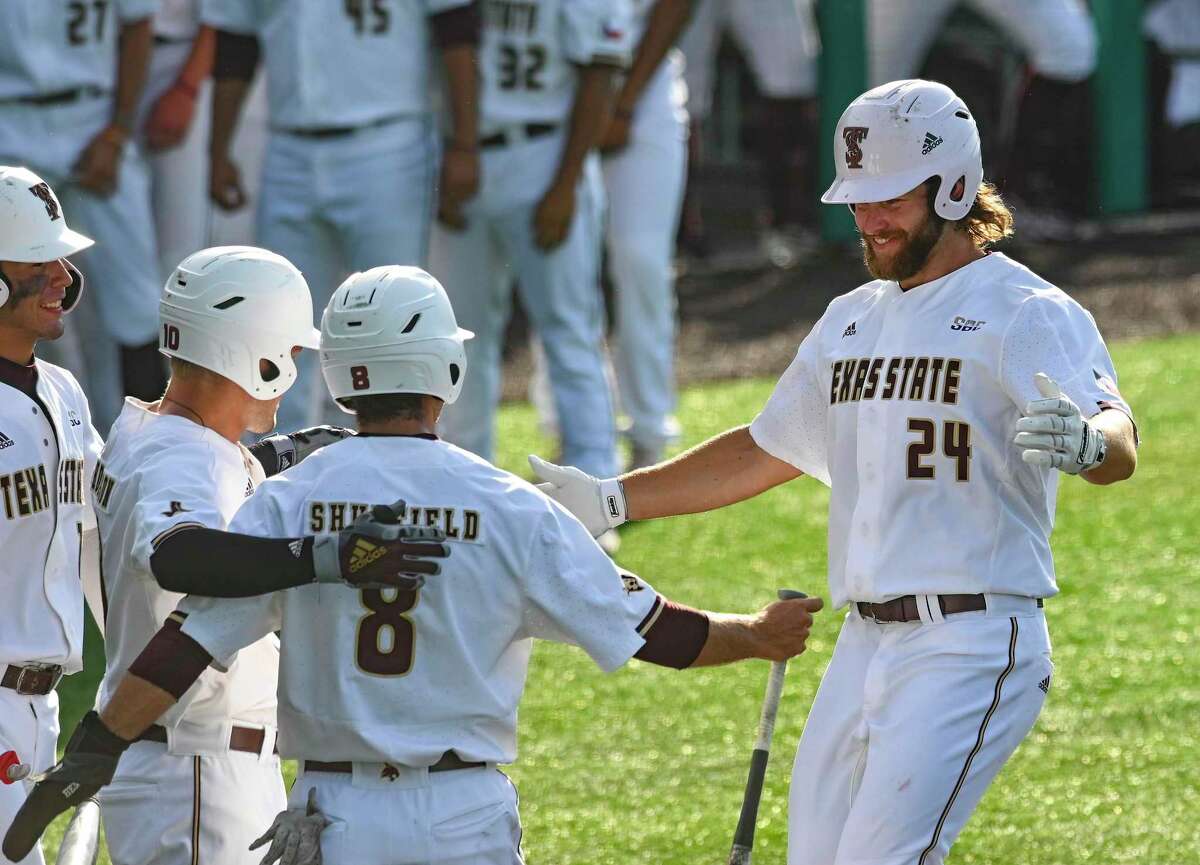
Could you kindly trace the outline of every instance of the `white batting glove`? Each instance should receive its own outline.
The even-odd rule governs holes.
[[[1039,467],[1059,469],[1070,474],[1078,474],[1102,463],[1106,454],[1104,434],[1083,418],[1080,409],[1070,398],[1063,394],[1055,381],[1042,372],[1034,375],[1035,385],[1044,398],[1027,403],[1024,414],[1017,422],[1014,442],[1022,451],[1022,458],[1025,463]]]
[[[557,465],[543,460],[535,455],[529,455],[529,464],[539,481],[538,488],[565,507],[581,521],[594,538],[628,521],[625,497],[619,479],[598,479],[574,467]]]
[[[306,807],[289,809],[279,813],[270,828],[250,845],[249,850],[255,850],[270,841],[271,846],[259,865],[271,865],[276,862],[280,865],[322,865],[320,835],[331,822],[319,809],[316,803],[316,787],[309,790]]]

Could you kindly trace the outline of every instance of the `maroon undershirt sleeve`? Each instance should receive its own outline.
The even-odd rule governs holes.
[[[645,644],[633,657],[653,664],[680,669],[688,667],[697,659],[707,640],[710,620],[703,612],[683,605],[677,604],[659,596],[654,607],[661,606],[661,610],[652,609],[647,618],[652,618],[657,613],[657,618],[644,635]]]
[[[172,694],[178,701],[212,661],[212,656],[191,637],[182,633],[182,616],[176,613],[164,624],[130,666],[128,672]]]

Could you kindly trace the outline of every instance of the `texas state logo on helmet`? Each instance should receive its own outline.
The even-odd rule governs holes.
[[[49,185],[36,174],[24,167],[0,166],[0,260],[25,263],[43,263],[59,260],[92,246],[94,241],[68,227],[60,202]],[[66,263],[73,279],[63,301],[63,311],[69,311],[77,304],[83,288],[83,280],[77,269]],[[4,279],[0,276],[0,307],[8,301],[10,290]]]
[[[981,145],[976,122],[965,104],[948,86],[925,80],[901,80],[882,85],[861,95],[844,111],[837,125],[834,144],[836,178],[820,200],[825,203],[873,203],[899,197],[934,177],[940,181],[933,208],[939,216],[949,220],[963,219],[970,210],[983,177]],[[955,188],[961,179],[963,185],[956,196]]]
[[[458,326],[449,300],[440,282],[421,268],[409,266],[384,266],[353,274],[336,290],[323,315],[321,326],[321,366],[330,394],[343,410],[350,411],[340,400],[349,397],[394,393],[424,394],[438,397],[448,404],[457,400],[466,370],[466,356],[463,343],[475,334]]]
[[[313,326],[313,309],[309,287],[299,270],[284,257],[257,247],[231,246],[204,249],[185,258],[167,280],[160,303],[160,351],[168,356],[183,359],[228,378],[258,400],[272,399],[286,393],[298,376],[292,353],[295,346],[317,350],[321,335]]]

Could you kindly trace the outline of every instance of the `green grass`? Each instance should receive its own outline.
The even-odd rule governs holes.
[[[1137,409],[1144,442],[1135,479],[1108,490],[1064,479],[1053,546],[1062,594],[1047,605],[1057,667],[1054,687],[1034,732],[1003,771],[953,850],[954,863],[1200,863],[1200,793],[1197,788],[1196,718],[1200,716],[1200,503],[1192,466],[1200,390],[1200,337],[1189,336],[1115,346],[1123,391]],[[679,673],[635,662],[613,675],[603,676],[578,649],[539,644],[520,715],[520,759],[510,770],[521,791],[527,858],[532,865],[596,865],[634,861],[684,864],[724,862],[737,814],[767,669],[764,663]],[[828,595],[824,582],[826,490],[803,480],[722,512],[628,527],[619,559],[673,598],[711,608],[749,610],[767,602],[782,584]],[[786,847],[786,787],[795,743],[835,638],[838,616],[822,613],[806,653],[790,670],[760,815],[755,860],[782,864]],[[750,419],[768,395],[773,382],[762,380],[707,386],[684,393],[680,412],[690,443]],[[528,449],[551,455],[551,445],[538,437],[530,408],[514,405],[501,414],[502,465],[523,472]],[[68,731],[90,702],[103,663],[92,648],[87,673],[63,685],[64,729]],[[47,845],[56,848],[62,822]]]

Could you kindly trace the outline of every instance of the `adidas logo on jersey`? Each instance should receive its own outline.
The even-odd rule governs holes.
[[[856,333],[856,322],[851,322],[845,329],[842,335],[843,339],[850,336],[854,336]]]
[[[349,562],[349,569],[351,573],[355,573],[386,555],[387,551],[384,547],[370,542],[361,537],[356,540]]]
[[[14,445],[14,441],[4,433],[0,432],[0,449],[8,448]]]
[[[1038,685],[1039,689],[1041,689],[1044,693],[1048,693],[1049,687],[1050,687],[1051,677],[1047,675]]]
[[[932,133],[927,132],[925,136],[924,143],[922,149],[922,155],[928,155],[929,153],[943,142],[943,138],[936,136]]]

